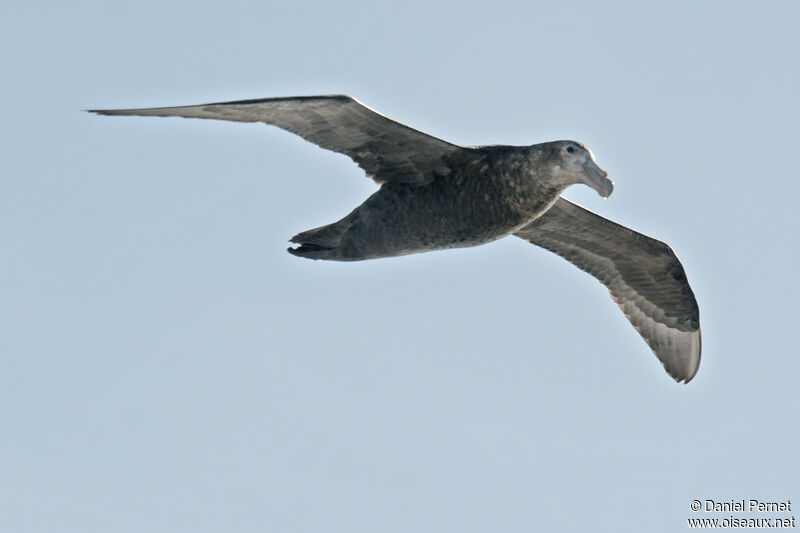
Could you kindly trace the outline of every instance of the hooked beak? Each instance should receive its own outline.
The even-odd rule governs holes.
[[[600,196],[607,198],[613,191],[613,182],[607,178],[608,173],[603,170],[592,160],[589,160],[581,165],[582,172],[584,176],[584,183],[597,191]]]

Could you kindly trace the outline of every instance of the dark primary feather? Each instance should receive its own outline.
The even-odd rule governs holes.
[[[595,277],[604,284],[632,324],[649,344],[668,372],[677,381],[689,382],[697,372],[700,363],[701,343],[698,306],[681,264],[669,246],[597,215],[567,200],[562,197],[543,215],[518,231],[515,235],[561,256]]]
[[[460,147],[409,127],[380,114],[348,96],[340,95],[271,98],[174,107],[106,110],[90,110],[96,114],[200,118],[242,122],[261,122],[287,130],[323,148],[348,155],[377,182],[407,183],[417,185],[427,184],[438,175],[446,175],[449,171],[442,158],[457,151]]]

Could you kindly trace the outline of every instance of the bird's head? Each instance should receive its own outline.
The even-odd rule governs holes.
[[[575,141],[565,140],[563,141],[555,141],[549,144],[551,158],[553,162],[552,173],[553,177],[565,186],[578,183],[583,183],[594,189],[602,197],[607,198],[613,192],[613,182],[607,178],[608,174],[598,166],[591,151],[582,144]]]

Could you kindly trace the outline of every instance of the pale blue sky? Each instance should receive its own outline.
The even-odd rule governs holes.
[[[637,2],[492,3],[480,2],[138,2],[5,3],[0,6],[3,114],[0,152],[0,532],[374,532],[683,531],[692,499],[800,501],[798,398],[798,163],[800,3],[670,2],[656,7]],[[571,188],[566,195],[596,212],[669,243],[682,260],[700,305],[704,350],[700,372],[689,386],[674,384],[598,282],[552,254],[512,238],[478,248],[348,264],[306,261],[285,253],[289,236],[341,218],[375,189],[352,162],[271,127],[218,122],[95,116],[79,111],[89,108],[176,105],[245,98],[318,93],[349,93],[379,111],[439,137],[461,144],[529,144],[567,137],[585,142],[617,185],[607,201],[587,188]]]

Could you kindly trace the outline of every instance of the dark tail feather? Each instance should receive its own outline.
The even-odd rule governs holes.
[[[302,244],[298,247],[294,248],[287,248],[287,251],[292,254],[299,257],[303,257],[311,259],[336,259],[336,249],[332,248],[324,247],[313,244]]]
[[[338,222],[300,233],[291,238],[290,241],[301,246],[287,249],[292,254],[301,257],[313,259],[322,259],[335,260],[340,259],[337,249],[342,239],[352,224],[351,216],[348,216]]]

